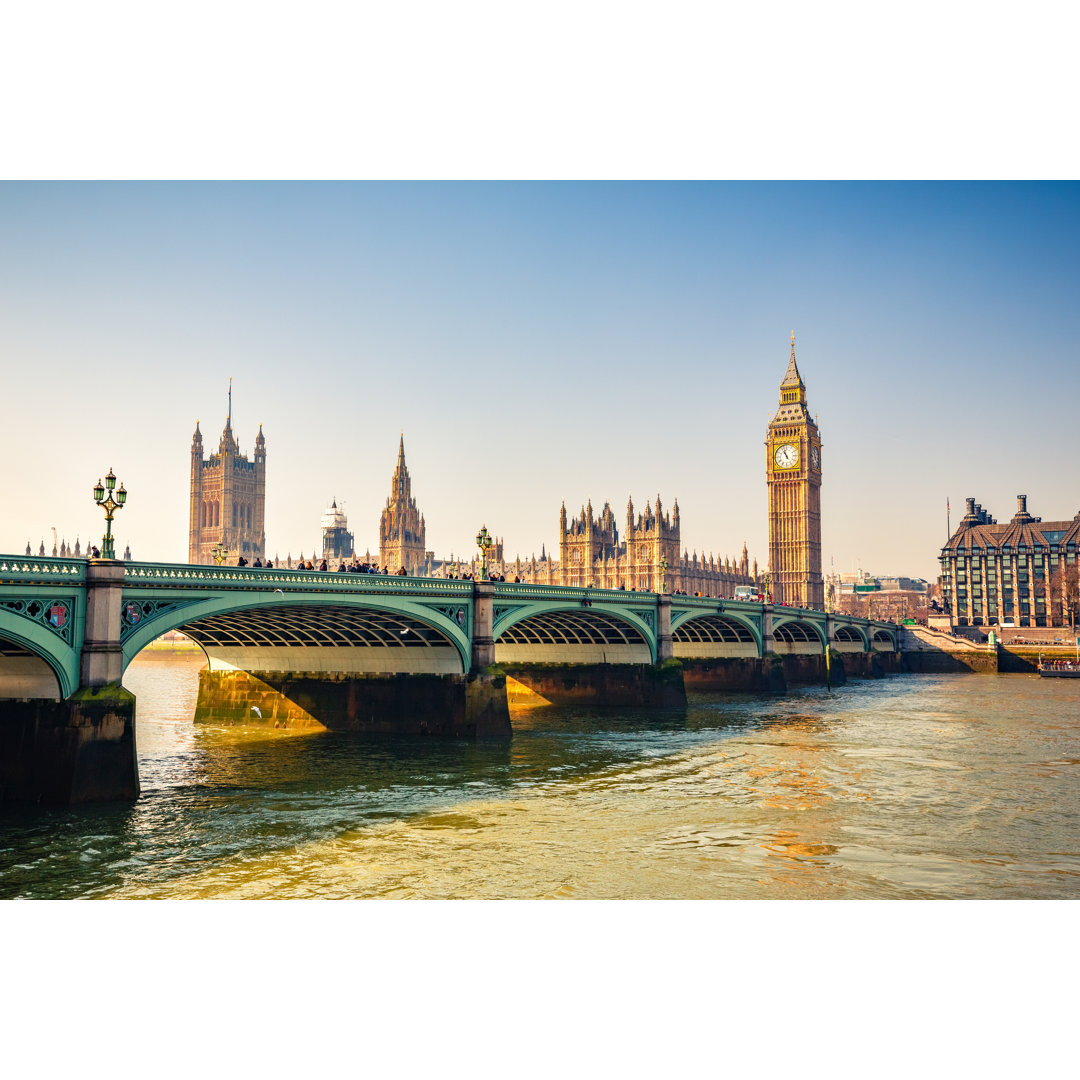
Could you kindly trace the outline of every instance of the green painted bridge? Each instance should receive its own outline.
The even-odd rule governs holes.
[[[206,652],[195,719],[226,724],[321,728],[452,736],[509,736],[511,697],[617,705],[686,705],[686,687],[782,689],[788,676],[805,681],[821,678],[831,657],[833,674],[883,669],[874,652],[898,654],[897,626],[794,608],[654,593],[276,569],[0,556],[0,800],[67,803],[138,796],[134,697],[121,685],[126,668],[142,649],[168,631],[181,630]],[[847,662],[834,654],[861,653]]]
[[[899,645],[896,625],[809,610],[689,596],[538,585],[252,568],[0,556],[0,698],[67,698],[77,690],[119,682],[134,656],[167,631],[180,630],[204,649],[211,670],[336,674],[468,674],[495,663],[656,664],[670,658],[762,657],[768,654],[822,654],[827,644],[838,652],[896,651]]]

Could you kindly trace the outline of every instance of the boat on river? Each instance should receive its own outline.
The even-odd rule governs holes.
[[[1080,678],[1080,663],[1072,660],[1052,660],[1044,661],[1040,660],[1038,667],[1038,672],[1041,677],[1051,677]]]

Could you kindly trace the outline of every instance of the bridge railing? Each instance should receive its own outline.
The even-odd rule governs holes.
[[[0,556],[0,583],[43,583],[62,582],[66,584],[85,584],[87,560],[67,558]]]
[[[307,571],[277,568],[213,566],[198,564],[125,563],[124,585],[160,587],[197,587],[219,589],[265,589],[302,592],[325,591],[358,593],[371,592],[414,595],[471,596],[473,583],[467,580],[410,577],[393,575],[360,574],[332,571]]]
[[[604,602],[654,602],[656,594],[648,591],[618,590],[585,586],[566,586],[503,582],[492,582],[496,595],[501,598],[526,599],[580,600],[587,599],[600,600]]]

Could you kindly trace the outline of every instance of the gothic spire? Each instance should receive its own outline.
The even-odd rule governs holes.
[[[805,385],[802,380],[796,364],[795,353],[795,338],[794,331],[792,331],[791,338],[791,348],[789,362],[784,378],[780,386],[797,386],[805,390]]]

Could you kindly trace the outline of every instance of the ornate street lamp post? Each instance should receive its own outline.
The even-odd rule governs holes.
[[[666,572],[669,565],[665,554],[662,554],[659,565],[661,574],[660,583],[660,592],[662,593],[666,592]]]
[[[484,524],[476,538],[476,542],[481,554],[481,561],[480,576],[481,580],[487,580],[487,571],[486,554],[492,543],[492,540]]]
[[[114,559],[114,544],[111,532],[111,528],[114,512],[125,505],[127,494],[122,482],[119,489],[115,491],[115,501],[113,496],[117,481],[111,467],[103,485],[100,479],[93,490],[95,502],[105,510],[107,527],[106,533],[103,538],[102,557],[106,559]]]
[[[211,550],[211,555],[215,562],[218,566],[222,565],[228,555],[228,549],[220,540],[217,545]]]

